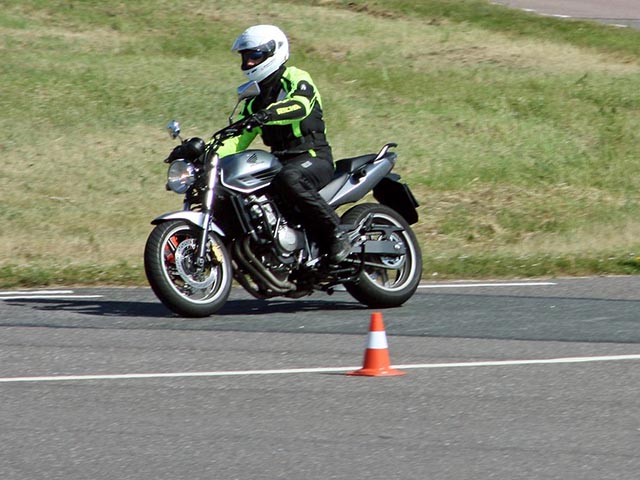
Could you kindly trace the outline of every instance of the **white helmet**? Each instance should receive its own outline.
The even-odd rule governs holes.
[[[249,81],[255,81],[260,82],[280,68],[289,59],[289,47],[287,37],[278,27],[271,25],[257,25],[249,28],[237,37],[232,47],[232,51],[242,53],[246,51],[262,53],[266,58],[256,66],[248,67],[243,59],[242,69]]]

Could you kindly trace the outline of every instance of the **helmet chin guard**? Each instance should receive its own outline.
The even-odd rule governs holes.
[[[260,82],[279,69],[289,59],[289,50],[288,39],[281,29],[272,25],[256,25],[249,28],[237,37],[232,47],[232,51],[240,53],[246,51],[256,51],[263,52],[266,57],[262,62],[250,68],[246,68],[243,61],[243,72],[249,81],[253,81]]]

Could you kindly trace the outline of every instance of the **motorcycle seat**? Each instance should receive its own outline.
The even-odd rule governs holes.
[[[376,154],[368,154],[339,160],[335,162],[335,171],[332,181],[319,191],[320,194],[328,203],[343,186],[349,177],[349,174],[370,163],[376,158]]]
[[[343,174],[352,172],[376,159],[376,154],[368,154],[355,157],[342,159],[335,162],[335,177]]]

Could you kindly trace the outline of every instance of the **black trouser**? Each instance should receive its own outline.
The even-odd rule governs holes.
[[[303,226],[320,245],[323,250],[329,248],[336,226],[340,223],[340,219],[333,209],[320,195],[317,191],[330,182],[334,173],[334,167],[331,161],[324,158],[314,157],[306,153],[290,158],[283,158],[283,168],[276,176],[272,183],[273,192],[281,199],[280,205],[286,217],[300,222]]]

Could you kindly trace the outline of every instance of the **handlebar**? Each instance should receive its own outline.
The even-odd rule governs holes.
[[[250,117],[247,117],[234,122],[227,126],[216,132],[212,135],[213,143],[217,145],[221,144],[225,140],[240,135],[243,131],[247,129],[249,122]]]

